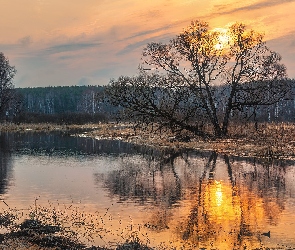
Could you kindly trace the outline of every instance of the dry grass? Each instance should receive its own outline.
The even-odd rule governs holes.
[[[41,206],[37,205],[36,200],[35,205],[27,209],[6,208],[0,214],[0,228],[2,233],[0,233],[0,249],[7,249],[12,250],[16,249],[45,250],[53,249],[58,250],[68,249],[79,250],[108,250],[112,249],[121,250],[128,250],[132,249],[145,250],[152,250],[139,237],[139,232],[128,228],[121,229],[115,228],[110,228],[105,222],[113,219],[107,208],[104,213],[94,212],[96,213],[88,213],[79,207],[62,205],[54,206],[50,203],[46,206]],[[122,231],[117,242],[106,242],[107,235],[114,235],[119,236],[120,230]],[[94,246],[95,242],[99,237],[106,245],[110,245],[109,248],[98,246]]]
[[[295,124],[291,123],[263,123],[258,125],[258,130],[255,130],[254,124],[248,124],[237,126],[233,128],[230,128],[229,135],[233,139],[232,145],[236,146],[235,151],[237,151],[239,155],[243,153],[253,155],[259,157],[269,158],[286,159],[295,159]]]
[[[0,243],[0,249],[7,250],[17,249],[20,250],[40,250],[40,247],[34,244],[32,244],[27,241],[23,239],[13,238],[15,239],[10,239],[4,242],[3,241],[1,245]]]
[[[148,145],[159,148],[189,149],[204,150],[206,151],[213,150],[219,153],[240,156],[247,156],[265,158],[288,159],[295,159],[295,124],[289,123],[262,123],[258,125],[258,129],[256,131],[254,123],[247,123],[229,127],[229,132],[227,138],[212,140],[205,140],[201,138],[197,138],[189,133],[184,133],[180,136],[177,136],[167,131],[160,131],[150,127],[143,129],[136,128],[135,130],[133,124],[101,124],[98,129],[93,130],[83,134],[83,136],[96,138],[99,139],[118,139],[142,145]]]
[[[212,140],[204,140],[201,138],[197,138],[188,132],[184,132],[180,137],[168,131],[158,130],[156,125],[148,127],[135,129],[134,124],[127,123],[117,124],[112,123],[104,124],[68,125],[44,124],[20,124],[4,123],[0,125],[0,131],[16,132],[65,131],[76,134],[77,136],[90,137],[98,139],[117,139],[141,145],[148,145],[159,148],[187,149],[206,150],[206,151],[213,150],[219,153],[240,156],[251,156],[263,158],[295,159],[295,124],[291,123],[262,123],[258,125],[257,131],[253,123],[237,124],[230,126],[227,138]],[[210,130],[209,126],[207,129]]]
[[[73,130],[83,131],[95,129],[99,128],[99,124],[93,124],[77,125],[73,124],[69,125],[62,125],[47,123],[41,123],[33,124],[23,123],[19,124],[11,123],[0,123],[0,131],[5,132],[38,132],[43,131],[47,132],[56,131],[75,131]]]

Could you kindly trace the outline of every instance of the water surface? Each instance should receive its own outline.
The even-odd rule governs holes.
[[[253,249],[263,247],[295,248],[295,162],[262,162],[255,159],[234,158],[214,153],[186,152],[161,152],[118,141],[102,141],[86,138],[80,138],[58,133],[1,133],[0,138],[0,192],[2,209],[13,208],[22,209],[36,206],[47,207],[70,214],[75,209],[98,218],[99,236],[94,239],[95,244],[113,246],[115,242],[122,242],[135,233],[143,241],[153,246],[175,247],[185,249]]]

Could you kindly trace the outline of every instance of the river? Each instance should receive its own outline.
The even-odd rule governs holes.
[[[0,195],[2,212],[8,210],[21,211],[22,216],[32,216],[32,211],[50,221],[57,214],[62,224],[76,229],[82,240],[90,244],[114,247],[119,242],[134,238],[158,249],[250,249],[271,247],[284,249],[295,248],[295,162],[263,161],[257,159],[232,157],[211,152],[178,152],[170,151],[162,152],[145,147],[141,147],[120,141],[95,140],[90,138],[76,137],[61,133],[28,133],[0,133]]]

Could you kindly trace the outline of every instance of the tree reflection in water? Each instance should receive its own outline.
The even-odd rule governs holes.
[[[9,186],[9,183],[11,179],[12,175],[12,162],[10,150],[8,136],[7,138],[7,133],[1,133],[0,131],[0,195],[5,194]]]
[[[225,156],[220,157],[214,152],[205,157],[181,152],[171,152],[156,159],[152,156],[148,160],[138,157],[122,158],[121,168],[104,175],[96,176],[97,181],[103,181],[111,196],[118,197],[120,202],[134,201],[142,205],[150,205],[148,216],[143,219],[145,228],[158,232],[168,230],[174,235],[175,241],[195,247],[215,247],[219,249],[260,248],[265,235],[261,234],[268,231],[270,226],[277,225],[285,205],[285,167],[279,164],[269,163],[258,163],[254,160],[236,159]],[[180,216],[175,215],[179,209]]]
[[[161,204],[165,203],[169,208],[178,201],[180,200],[181,196],[180,180],[175,171],[174,165],[160,164],[152,159],[147,166],[145,161],[139,157],[133,157],[131,162],[129,157],[128,159],[122,158],[122,164],[123,168],[106,174],[107,176],[96,177],[99,179],[103,178],[105,182],[106,187],[110,190],[110,194],[119,196],[121,202],[125,201],[129,199],[135,200],[142,205],[146,203]]]

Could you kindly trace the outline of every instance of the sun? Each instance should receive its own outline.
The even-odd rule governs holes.
[[[213,47],[217,50],[221,50],[225,48],[229,47],[231,39],[230,35],[229,34],[228,29],[224,28],[216,28],[212,30],[212,32],[216,32],[218,34],[217,38],[217,42],[215,46]]]

